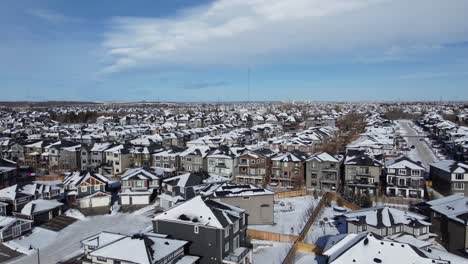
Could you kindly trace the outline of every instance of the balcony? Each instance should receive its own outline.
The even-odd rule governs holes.
[[[251,249],[243,247],[236,248],[233,252],[223,259],[223,263],[241,263],[247,256],[251,251]],[[247,263],[251,263],[251,261]]]

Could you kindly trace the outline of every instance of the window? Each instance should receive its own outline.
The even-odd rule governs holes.
[[[464,189],[464,183],[462,182],[455,182],[453,185],[453,189],[456,190],[458,190],[463,191]]]
[[[100,189],[100,185],[95,185],[94,188],[95,191],[99,191]]]
[[[81,192],[87,192],[87,186],[81,186]]]
[[[411,175],[414,176],[420,176],[421,175],[421,171],[419,170],[411,170]]]
[[[369,168],[367,167],[360,167],[359,169],[359,173],[364,175],[368,175],[369,173]]]
[[[184,159],[188,162],[191,162],[193,160],[189,157],[187,157]]]
[[[229,250],[229,242],[226,242],[225,247],[225,252],[228,252]]]
[[[160,156],[155,156],[155,160],[160,160]]]
[[[463,180],[464,178],[464,174],[460,173],[456,173],[458,174],[455,174],[455,179],[458,180]]]
[[[107,259],[103,257],[97,257],[97,260],[103,262],[107,262]]]
[[[406,175],[406,169],[399,169],[399,175]]]
[[[224,236],[226,239],[229,235],[229,226],[227,226],[224,231]]]
[[[388,172],[390,174],[395,174],[395,169],[389,169]]]
[[[243,196],[242,198],[245,200],[249,200],[251,198],[248,196]]]
[[[233,232],[234,234],[238,232],[239,230],[239,221],[235,221],[234,223]]]
[[[138,187],[142,187],[143,185],[143,181],[138,180],[137,182],[136,180],[136,186]]]
[[[255,164],[255,160],[253,158],[251,161],[251,164]]]
[[[194,228],[194,233],[197,234],[199,233],[199,226],[195,225]]]
[[[240,247],[239,240],[239,236],[236,236],[233,241],[233,247],[236,249]]]
[[[316,162],[312,162],[311,165],[312,168],[317,168],[317,166]]]
[[[86,152],[82,152],[82,156],[86,156]]]

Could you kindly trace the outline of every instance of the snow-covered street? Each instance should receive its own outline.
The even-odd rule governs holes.
[[[398,120],[397,123],[401,130],[401,134],[407,142],[409,146],[415,146],[414,150],[409,153],[412,158],[418,161],[421,161],[425,168],[427,169],[429,168],[429,164],[434,162],[438,160],[434,153],[428,145],[424,140],[420,140],[424,135],[423,133],[419,132],[410,125],[412,125],[411,121],[407,120]]]
[[[34,234],[16,243],[24,247],[29,247],[29,244],[40,248],[40,255],[41,263],[56,263],[59,261],[65,260],[81,253],[83,250],[80,246],[80,241],[88,237],[101,232],[106,231],[125,234],[132,234],[151,230],[151,219],[140,215],[122,214],[108,215],[88,217],[86,221],[78,221],[57,233],[54,239],[39,240]],[[11,262],[17,264],[28,264],[35,263],[37,257],[36,253],[19,258],[15,261]]]

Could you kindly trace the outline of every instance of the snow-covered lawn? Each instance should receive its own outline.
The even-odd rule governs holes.
[[[42,232],[37,233],[37,240],[34,236],[23,239],[20,244],[29,247],[29,243],[36,243],[35,246],[40,248],[40,253],[41,263],[55,263],[70,258],[83,252],[83,248],[80,248],[80,241],[99,232],[106,231],[131,235],[140,232],[145,232],[151,230],[151,218],[137,215],[125,214],[118,214],[114,215],[105,215],[88,217],[86,221],[78,221],[69,226],[57,233],[55,237],[50,241],[42,243],[41,241],[43,238]],[[35,263],[37,256],[33,254],[23,257],[11,263],[20,264],[26,264]],[[49,234],[47,237],[51,238],[53,236]],[[12,242],[18,243],[18,239]]]
[[[311,207],[315,207],[319,202],[320,198],[315,200],[313,196],[301,196],[299,197],[295,197],[289,198],[279,199],[275,201],[274,210],[274,220],[275,224],[271,225],[249,225],[249,229],[272,232],[276,233],[287,234],[299,234],[308,219],[307,212]]]
[[[306,254],[298,252],[296,255],[294,263],[297,264],[325,264],[326,262],[326,258],[327,257],[313,254]]]
[[[327,237],[340,234],[346,233],[346,225],[343,219],[334,220],[335,216],[342,214],[342,213],[334,211],[333,207],[336,206],[336,202],[332,200],[331,207],[323,207],[318,217],[312,226],[307,235],[304,241],[306,243],[315,244],[322,247]]]
[[[12,249],[28,255],[36,251],[34,250],[29,250],[30,246],[41,249],[41,250],[46,247],[51,243],[57,238],[58,233],[50,230],[39,227],[35,227],[32,231],[32,233],[22,239],[17,239],[4,243],[4,244]]]
[[[281,264],[284,259],[288,253],[293,244],[289,243],[285,243],[269,241],[257,240],[252,240],[251,242],[253,245],[253,263]]]

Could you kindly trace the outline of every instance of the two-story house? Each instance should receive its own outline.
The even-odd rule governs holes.
[[[130,168],[121,176],[120,180],[122,188],[122,192],[119,194],[120,200],[120,204],[124,205],[141,204],[149,204],[152,199],[156,196],[159,191],[161,187],[161,182],[163,175],[152,172],[142,168]]]
[[[463,163],[450,160],[442,160],[434,163],[430,164],[430,178],[433,183],[433,188],[439,192],[445,195],[457,194],[458,193],[468,196],[468,165]]]
[[[362,194],[366,193],[372,195],[376,195],[379,189],[380,185],[380,180],[382,173],[383,163],[369,154],[360,152],[354,155],[350,156],[348,155],[344,161],[345,179],[344,185],[346,193]]]
[[[236,182],[241,183],[262,184],[269,184],[272,171],[272,163],[271,159],[276,153],[268,148],[259,148],[251,151],[247,151],[239,156],[237,160],[238,169],[235,171],[239,172],[235,178]]]
[[[111,174],[118,175],[122,174],[130,165],[130,159],[131,155],[130,150],[130,146],[122,144],[115,146],[111,147],[105,150],[105,166],[103,166],[103,169],[110,170]]]
[[[194,172],[203,170],[207,172],[207,161],[206,157],[210,151],[210,147],[206,146],[191,146],[185,150],[180,153],[180,167],[181,173]]]
[[[343,156],[335,154],[331,154],[326,152],[322,152],[320,153],[316,153],[307,158],[306,163],[306,188],[309,188],[317,190],[335,191],[339,191],[341,186],[341,165],[343,161]]]
[[[204,200],[199,195],[192,199],[178,205],[154,217],[153,222],[153,232],[170,235],[174,238],[191,242],[188,250],[190,255],[200,256],[200,264],[241,263],[252,263],[252,252],[248,245],[247,240],[246,233],[248,222],[248,216],[244,210],[234,206],[208,199]]]
[[[166,150],[153,154],[153,158],[154,166],[156,168],[164,169],[163,170],[168,173],[174,174],[179,170],[180,166],[180,154],[186,149],[182,148],[176,147],[172,147],[167,150]]]
[[[237,163],[237,157],[243,153],[246,149],[244,148],[230,147],[223,145],[215,149],[211,150],[207,157],[207,162],[208,172],[220,175],[232,179],[236,173],[236,168],[238,168]]]
[[[387,195],[392,196],[398,196],[408,198],[417,198],[419,199],[424,198],[424,180],[425,168],[418,162],[416,162],[406,157],[398,159],[392,164],[387,166],[386,170],[387,174],[386,179],[386,191]]]
[[[292,152],[280,153],[273,157],[272,158],[272,168],[271,185],[280,186],[295,186],[297,187],[304,186],[305,180],[305,162],[307,158],[307,154],[303,152],[297,151]]]

